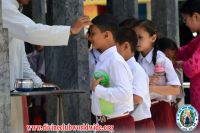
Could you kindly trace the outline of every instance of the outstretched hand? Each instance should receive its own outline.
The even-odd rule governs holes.
[[[91,22],[89,16],[82,16],[78,18],[75,23],[71,26],[70,33],[72,35],[78,34],[85,26],[90,25],[91,25]]]

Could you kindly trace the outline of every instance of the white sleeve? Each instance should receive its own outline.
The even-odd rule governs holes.
[[[23,67],[24,65],[23,72],[23,77],[25,78],[29,78],[33,80],[34,84],[34,86],[39,87],[43,84],[42,80],[38,77],[34,71],[30,68],[30,65],[27,58],[25,51],[23,49],[23,64],[24,62]]]
[[[133,94],[137,95],[143,98],[144,99],[145,99],[145,95],[146,97],[149,93],[149,79],[146,73],[141,71],[144,71],[139,69],[140,68],[134,68],[137,69],[133,72],[132,70],[133,76]],[[136,67],[135,65],[134,67]]]
[[[37,24],[31,20],[31,19],[24,15],[12,6],[11,7],[4,5],[3,8],[3,26],[4,28],[8,28],[9,32],[9,34],[18,39],[28,42],[32,44],[36,44],[46,46],[56,46],[67,45],[68,43],[69,38],[70,34],[70,26],[50,26],[41,24]]]
[[[127,68],[122,62],[114,61],[109,64],[111,64],[109,70],[110,81],[113,83],[113,86],[106,88],[100,85],[97,85],[95,92],[95,95],[100,98],[102,98],[110,102],[115,103],[123,101],[127,101],[133,96],[132,91],[132,81],[130,81],[129,77],[129,71],[127,71]]]
[[[175,70],[171,61],[166,57],[165,60],[165,65],[166,79],[167,80],[166,84],[169,85],[176,85],[181,86],[181,84],[177,74]]]

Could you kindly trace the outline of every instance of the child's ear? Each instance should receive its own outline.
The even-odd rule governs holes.
[[[196,12],[193,14],[193,18],[197,21],[200,21],[200,14]]]
[[[106,31],[105,34],[105,36],[103,37],[108,38],[110,33],[108,32],[110,31]]]
[[[128,42],[124,42],[123,46],[124,44],[124,50],[128,49],[129,47],[129,43]]]
[[[152,42],[155,42],[157,38],[157,35],[155,33],[152,37]]]

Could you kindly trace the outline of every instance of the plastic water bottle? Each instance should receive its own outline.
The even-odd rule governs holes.
[[[164,61],[160,58],[159,60],[158,58],[155,66],[154,69],[154,77],[155,75],[158,79],[158,82],[157,80],[156,85],[160,85],[161,86],[166,84],[166,75],[164,65]]]
[[[101,112],[102,115],[110,115],[114,113],[114,104],[102,98],[100,98],[99,101]],[[105,88],[106,86],[105,90],[108,86],[109,88],[109,79],[110,79],[108,74],[102,71],[96,71],[94,74],[94,79],[96,79],[96,80],[100,78],[101,77],[103,77],[103,79],[100,83],[100,85],[104,86]]]
[[[156,85],[161,86],[167,85],[166,84],[166,74],[164,66],[164,60],[161,58],[159,58],[159,60],[158,58],[155,66],[154,69],[154,77],[155,75],[158,79],[156,83]],[[160,95],[160,96],[157,95],[157,97],[160,97],[161,99],[167,101],[167,102],[171,102],[174,98],[174,97],[173,95],[169,95],[164,97]]]
[[[163,62],[165,62],[161,59],[157,59],[154,69],[154,75],[152,76],[156,76],[158,80],[156,81],[156,85],[161,86],[166,84],[165,70]],[[158,99],[156,100],[162,99],[163,96],[157,93],[151,92],[150,95],[151,99]]]

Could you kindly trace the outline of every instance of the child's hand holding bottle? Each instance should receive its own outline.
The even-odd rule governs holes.
[[[157,76],[153,75],[154,76],[149,76],[149,84],[152,85],[156,85],[156,84],[159,79]]]

